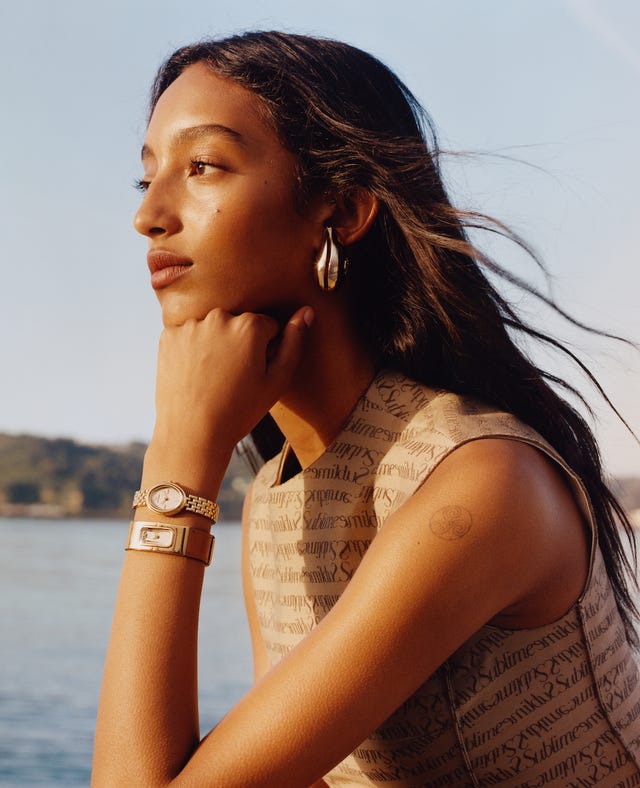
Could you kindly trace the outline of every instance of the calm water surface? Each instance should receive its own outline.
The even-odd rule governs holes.
[[[92,744],[100,681],[128,523],[99,521],[37,521],[0,519],[0,786],[76,786],[89,784]],[[203,733],[215,724],[249,687],[251,672],[250,642],[244,618],[240,573],[240,528],[238,524],[217,526],[214,560],[205,575],[200,634],[200,708]]]

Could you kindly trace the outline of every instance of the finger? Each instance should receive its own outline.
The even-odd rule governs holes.
[[[314,319],[314,313],[312,307],[301,307],[290,319],[282,331],[281,339],[269,363],[269,376],[275,381],[283,381],[289,378],[298,364],[300,359],[304,338]]]
[[[255,337],[258,341],[269,342],[278,334],[280,329],[277,321],[265,314],[260,313],[246,312],[235,314],[219,308],[215,308],[208,313],[202,322],[210,324],[215,332],[219,332],[227,330],[233,333],[238,333],[243,336]],[[198,326],[198,320],[194,324]]]
[[[280,327],[277,321],[266,315],[258,313],[244,313],[233,319],[241,332],[248,332],[249,336],[255,337],[261,343],[266,344],[276,338],[280,332]]]
[[[236,327],[240,332],[238,336],[243,337],[245,349],[254,363],[259,363],[262,369],[266,372],[280,340],[280,327],[277,321],[266,315],[258,313],[244,313],[234,319]]]

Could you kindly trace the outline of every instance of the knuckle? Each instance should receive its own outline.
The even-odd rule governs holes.
[[[210,321],[214,322],[222,320],[226,314],[223,309],[219,307],[215,307],[207,313],[204,319],[206,321]]]
[[[236,324],[241,331],[253,334],[260,330],[261,326],[261,316],[253,313],[243,313],[237,317]]]

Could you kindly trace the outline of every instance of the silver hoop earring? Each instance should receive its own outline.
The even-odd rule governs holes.
[[[321,251],[315,262],[315,269],[318,283],[321,289],[325,291],[333,291],[344,279],[346,274],[348,263],[343,246],[338,242],[334,228],[330,227],[325,227],[325,241]]]

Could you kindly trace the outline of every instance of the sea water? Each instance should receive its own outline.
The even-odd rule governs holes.
[[[128,523],[108,521],[0,519],[0,786],[76,786],[89,784],[96,711],[102,672]],[[217,525],[214,561],[205,574],[199,645],[199,690],[202,733],[210,729],[248,689],[251,679],[251,653],[242,597],[240,571],[240,525],[235,523]]]

